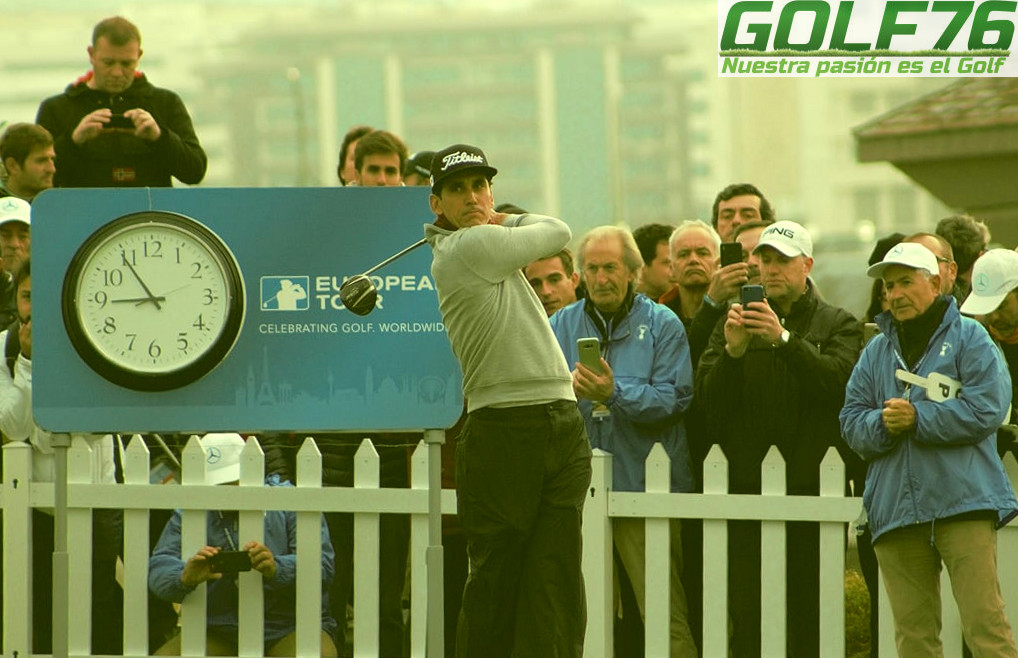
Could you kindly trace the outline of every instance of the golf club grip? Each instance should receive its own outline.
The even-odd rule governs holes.
[[[368,275],[410,252],[426,243],[426,239],[423,238],[395,254],[384,260],[362,273],[364,275]]]

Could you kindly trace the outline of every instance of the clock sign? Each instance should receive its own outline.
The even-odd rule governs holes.
[[[244,322],[245,290],[237,260],[225,243],[210,228],[182,214],[159,211],[144,211],[116,218],[93,232],[73,256],[63,282],[62,313],[68,337],[81,358],[98,374],[117,385],[140,391],[163,391],[184,387],[212,371],[227,357],[238,337]]]

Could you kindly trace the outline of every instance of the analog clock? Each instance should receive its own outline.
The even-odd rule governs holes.
[[[91,368],[111,382],[134,390],[159,391],[182,387],[203,377],[224,360],[239,336],[244,319],[245,295],[243,280],[237,261],[225,243],[205,225],[182,215],[160,211],[146,211],[119,217],[95,231],[75,253],[64,280],[62,301],[63,319],[69,338],[78,353]]]

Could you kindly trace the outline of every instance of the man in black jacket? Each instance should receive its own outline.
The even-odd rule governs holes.
[[[771,446],[778,446],[786,464],[787,492],[794,495],[819,494],[819,465],[829,447],[838,446],[847,451],[840,438],[838,415],[843,404],[845,388],[861,346],[861,329],[850,313],[819,299],[808,277],[813,265],[811,238],[805,229],[795,222],[780,221],[765,228],[754,251],[760,258],[760,275],[767,301],[732,305],[725,322],[718,325],[696,373],[696,392],[729,462],[730,489],[734,493],[760,494],[762,461]],[[787,524],[787,583],[789,623],[788,656],[818,656],[819,530],[817,523],[793,522]],[[732,653],[738,656],[760,655],[760,524],[746,521],[729,523],[729,598],[734,626]]]
[[[190,117],[179,96],[171,91],[156,87],[137,69],[142,54],[140,33],[135,25],[121,17],[111,17],[96,24],[88,51],[93,69],[67,87],[63,93],[44,100],[39,108],[36,121],[53,134],[59,167],[53,182],[58,187],[170,187],[172,176],[187,184],[198,184],[206,173],[207,159],[196,135]]]

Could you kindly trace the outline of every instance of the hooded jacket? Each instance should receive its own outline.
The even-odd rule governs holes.
[[[614,390],[606,405],[610,415],[594,417],[592,400],[579,399],[579,406],[592,446],[613,454],[613,488],[620,491],[645,491],[645,461],[654,444],[660,442],[671,459],[671,491],[690,492],[693,488],[683,415],[692,400],[693,384],[689,347],[682,324],[671,310],[638,293],[631,298],[631,307],[625,315],[606,326],[590,300],[581,300],[557,311],[549,321],[569,364],[579,362],[576,339],[595,336],[601,340],[603,356],[613,370]]]
[[[924,378],[935,372],[961,382],[958,396],[938,403],[929,399],[925,387],[905,384],[894,376],[897,369],[905,369],[896,326],[889,312],[880,313],[875,320],[882,332],[868,343],[849,381],[840,419],[843,435],[850,447],[869,463],[864,500],[874,541],[886,532],[902,527],[973,512],[994,511],[1001,526],[1018,513],[1018,505],[996,450],[995,431],[1005,420],[1011,397],[1010,379],[1002,356],[983,327],[976,320],[961,316],[954,298],[949,298],[946,312],[913,371]],[[916,410],[916,428],[904,435],[892,436],[885,430],[881,413],[886,399],[907,397]]]
[[[296,513],[269,509],[264,516],[264,544],[272,551],[277,567],[274,579],[264,581],[264,636],[266,644],[273,643],[296,630]],[[162,600],[179,603],[195,588],[182,586],[180,578],[186,562],[181,557],[181,511],[175,510],[152,553],[149,564],[149,589]],[[238,591],[235,574],[226,574],[221,579],[207,581],[207,625],[222,633],[236,633],[238,626]],[[220,512],[208,511],[207,516],[207,545],[231,548],[231,542],[239,548],[248,542],[237,536],[237,512]],[[336,623],[329,612],[327,595],[334,573],[334,555],[327,527],[323,518],[321,534],[322,591],[321,628],[335,637]],[[275,475],[266,479],[266,486],[292,486]]]
[[[36,122],[50,131],[54,138],[57,163],[54,187],[171,187],[171,176],[186,184],[197,184],[203,179],[207,166],[207,157],[200,144],[189,115],[181,99],[175,92],[153,86],[143,74],[138,73],[130,87],[120,94],[111,94],[88,87],[90,72],[67,87],[63,93],[44,100],[38,110]],[[117,114],[140,107],[150,113],[160,127],[161,135],[154,143],[124,132],[103,133],[79,146],[72,141],[72,134],[83,117],[99,108],[108,108]]]
[[[696,376],[696,394],[707,415],[713,441],[721,445],[729,462],[731,491],[735,493],[760,493],[761,462],[772,445],[778,446],[785,461],[788,492],[797,495],[815,495],[819,493],[819,466],[829,447],[836,446],[848,452],[840,438],[838,414],[844,403],[844,390],[860,349],[861,329],[851,313],[820,300],[809,281],[806,290],[781,320],[791,336],[787,345],[776,347],[754,335],[743,358],[732,358],[725,350],[724,322],[719,322],[699,365]]]
[[[501,225],[487,224],[452,231],[432,224],[425,225],[426,237],[433,250],[432,274],[438,294],[439,304],[452,349],[463,370],[463,390],[469,412],[488,406],[522,406],[561,400],[575,400],[570,373],[539,299],[522,272],[522,268],[531,262],[558,252],[568,243],[571,233],[567,225],[559,219],[533,214],[509,215]]]

